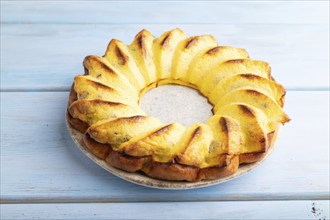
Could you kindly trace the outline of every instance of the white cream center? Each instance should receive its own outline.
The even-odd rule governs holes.
[[[157,117],[164,123],[177,122],[187,126],[198,122],[202,123],[212,116],[212,111],[211,113],[212,106],[208,102],[206,98],[199,94],[199,92],[193,89],[184,86],[174,85],[163,85],[151,90],[146,93],[142,98],[140,104],[142,109],[148,116]]]

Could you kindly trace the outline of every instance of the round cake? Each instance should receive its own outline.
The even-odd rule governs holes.
[[[86,148],[96,156],[110,165],[129,172],[142,172],[152,178],[177,181],[196,181],[217,179],[234,174],[240,164],[256,162],[264,157],[273,141],[273,135],[279,125],[290,121],[289,117],[283,110],[285,91],[284,87],[277,83],[271,75],[271,68],[267,62],[250,59],[246,50],[229,46],[218,46],[215,38],[210,35],[187,37],[181,29],[173,29],[156,38],[147,30],[140,31],[129,46],[118,40],[113,40],[109,43],[104,56],[87,56],[83,63],[85,74],[76,76],[71,89],[68,106],[67,120],[77,130],[84,133],[83,142]],[[151,89],[163,84],[176,84],[190,87],[199,91],[213,105],[213,116],[204,122],[196,123],[186,127],[176,122],[165,124],[158,119],[147,115],[140,109],[139,102],[144,93]]]

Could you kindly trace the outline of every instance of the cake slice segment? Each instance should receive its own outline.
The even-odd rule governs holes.
[[[203,168],[216,166],[217,167],[224,167],[229,165],[232,155],[238,155],[241,151],[243,141],[240,127],[237,121],[229,117],[225,117],[220,115],[216,115],[212,117],[204,124],[199,123],[189,126],[183,136],[179,144],[181,147],[177,148],[182,150],[179,151],[176,160],[180,164]]]
[[[173,57],[173,69],[172,78],[180,80],[187,81],[188,70],[189,66],[196,55],[201,54],[199,53],[204,53],[210,49],[215,47],[217,46],[217,42],[215,38],[211,35],[203,35],[199,36],[196,36],[190,37],[181,42],[180,43]]]
[[[207,120],[206,124],[209,125],[212,130],[214,138],[213,146],[211,143],[209,158],[209,161],[216,165],[216,160],[219,155],[224,154],[239,154],[241,150],[243,143],[242,131],[240,127],[239,122],[233,118],[226,116],[218,115],[214,115]]]
[[[284,103],[284,98],[286,91],[284,87],[272,80],[267,79],[253,74],[240,74],[228,77],[218,83],[209,96],[209,100],[212,104],[216,104],[220,99],[230,92],[237,89],[257,89],[272,98],[282,107]]]
[[[122,144],[118,149],[118,150],[126,153],[127,155],[139,157],[144,156],[151,156],[154,161],[166,163],[173,159],[177,152],[176,146],[180,140],[182,135],[185,130],[184,126],[178,123],[171,123],[164,126],[164,125],[159,128],[141,136],[137,136],[133,138],[129,141]]]
[[[119,149],[120,145],[128,141],[133,138],[144,134],[154,130],[162,126],[162,123],[156,118],[146,116],[136,115],[137,116],[125,117],[121,117],[101,122],[90,126],[87,132],[90,136],[92,138],[100,143],[109,144],[115,150]]]
[[[76,100],[69,106],[68,110],[71,116],[75,118],[79,119],[89,125],[92,125],[100,121],[112,118],[123,117],[138,115],[145,115],[145,113],[137,106],[125,104],[121,103],[95,99],[91,100],[81,99],[83,100]]]
[[[80,76],[79,75],[75,77],[74,82],[74,89],[77,94],[77,98],[80,99],[97,99],[109,101],[129,104],[132,103],[137,103],[137,97],[132,96],[123,91],[118,91],[118,90],[114,88],[104,84],[91,76],[88,75]]]
[[[209,71],[224,62],[228,60],[239,59],[245,59],[249,58],[249,56],[245,49],[237,48],[229,46],[219,46],[212,48],[207,51],[196,56],[191,63],[189,67],[188,74],[188,82],[192,83],[198,87],[200,87],[204,77]]]
[[[181,30],[177,28],[176,28],[161,35],[159,38],[155,39],[153,46],[153,51],[155,66],[156,64],[157,78],[158,80],[170,78],[171,75],[173,71],[173,57],[176,50],[180,42],[187,38],[186,37],[185,33]]]
[[[238,103],[247,104],[261,110],[267,116],[268,128],[267,130],[270,132],[275,130],[280,122],[283,124],[290,120],[287,114],[283,110],[276,102],[276,101],[263,93],[257,90],[243,89],[238,89],[229,93],[220,99],[215,106],[213,110],[214,114],[221,114],[222,110],[221,109],[232,103]]]
[[[145,80],[146,85],[148,85],[156,81],[157,80],[155,62],[154,64],[153,57],[153,43],[155,39],[155,37],[148,31],[144,29],[138,33],[135,37],[134,41],[130,44],[128,48],[138,67],[140,72],[143,76]]]
[[[229,60],[220,64],[220,65],[213,68],[208,72],[203,81],[201,85],[200,90],[205,96],[208,96],[219,82],[227,77],[239,74],[248,73],[260,76],[264,78],[270,79],[270,75],[271,71],[269,64],[265,62],[256,60],[244,59],[240,59],[236,60]]]
[[[243,104],[239,104],[233,103],[220,108],[216,115],[226,116],[224,117],[232,118],[237,121],[239,125],[241,138],[242,142],[239,149],[234,149],[232,150],[238,154],[251,153],[265,152],[268,147],[268,141],[266,132],[263,124],[260,123],[262,117],[259,116],[260,112],[256,111],[255,112],[256,108]]]
[[[108,61],[108,62],[112,65],[128,78],[128,79],[135,87],[138,91],[139,91],[144,88],[146,84],[144,79],[137,66],[131,54],[130,54],[128,46],[124,44],[121,41],[114,39],[112,40],[111,40],[108,46],[104,56]]]
[[[136,89],[125,76],[112,66],[105,58],[97,56],[91,55],[84,58],[83,64],[85,69],[85,74],[89,75],[93,77],[104,84],[123,92],[125,92],[129,95],[134,97],[135,100],[138,100],[138,93]]]
[[[206,158],[209,153],[210,146],[213,144],[214,137],[211,128],[205,124],[198,123],[192,125],[188,127],[181,141],[180,141],[178,149],[181,149],[176,158],[176,161],[181,164],[188,165],[201,168],[208,167],[209,165],[206,160]],[[220,160],[218,164],[219,166]]]

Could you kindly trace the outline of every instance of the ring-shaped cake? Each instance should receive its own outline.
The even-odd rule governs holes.
[[[118,40],[111,40],[104,56],[87,56],[84,61],[85,74],[76,76],[69,97],[67,120],[75,129],[83,133],[83,143],[92,154],[114,167],[130,172],[141,171],[151,178],[175,181],[192,181],[211,180],[232,175],[236,172],[240,164],[252,163],[260,160],[264,157],[272,143],[279,124],[283,124],[291,120],[283,110],[285,89],[272,78],[269,64],[262,61],[250,59],[248,54],[244,49],[227,46],[219,46],[212,35],[195,36],[187,38],[181,29],[173,29],[156,38],[146,30],[139,31],[131,45],[126,45]],[[140,109],[139,102],[144,93],[151,89],[163,84],[177,84],[197,89],[213,106],[213,116],[203,123],[196,123],[186,127],[176,122],[165,124],[156,118],[148,116]]]

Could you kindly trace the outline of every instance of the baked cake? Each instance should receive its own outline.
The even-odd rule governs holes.
[[[173,29],[156,38],[147,29],[139,32],[131,44],[127,45],[118,40],[112,40],[109,44],[104,56],[87,56],[83,63],[85,74],[76,76],[70,93],[67,119],[72,126],[84,134],[83,143],[92,153],[112,166],[130,172],[141,171],[153,178],[178,181],[195,181],[215,179],[231,175],[236,172],[240,164],[258,161],[264,156],[270,145],[274,133],[279,125],[289,121],[289,117],[283,110],[285,89],[272,78],[270,65],[263,61],[250,59],[246,50],[229,46],[218,46],[215,38],[210,35],[187,37],[181,29]],[[139,108],[139,100],[146,91],[163,84],[178,84],[194,88],[207,98],[213,106],[214,115],[205,122],[197,123],[186,127],[176,122],[165,124],[158,119],[147,115]]]

